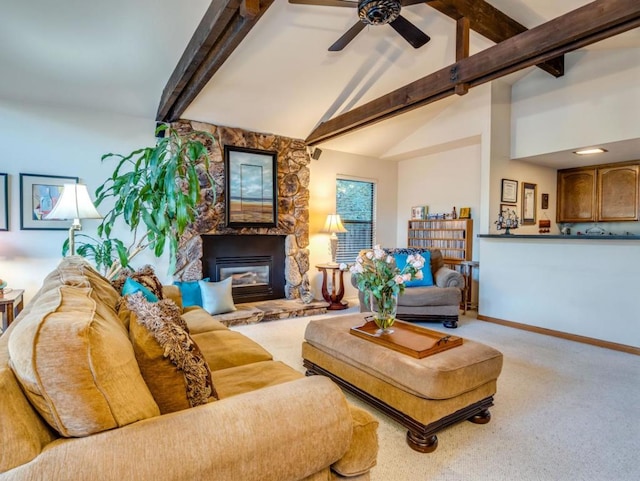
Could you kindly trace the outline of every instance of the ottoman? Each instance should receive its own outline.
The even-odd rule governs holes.
[[[435,450],[438,442],[436,432],[463,419],[480,424],[488,423],[490,419],[489,407],[493,405],[493,397],[497,388],[497,379],[502,369],[503,355],[496,349],[464,338],[462,345],[419,359],[356,336],[350,333],[350,328],[365,324],[366,313],[309,321],[302,346],[302,355],[308,375],[318,374],[328,376],[342,387],[408,428],[407,441],[410,447],[417,451],[427,453]]]

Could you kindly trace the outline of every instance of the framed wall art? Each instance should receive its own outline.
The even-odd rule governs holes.
[[[228,227],[273,227],[277,225],[277,152],[260,150],[233,146],[224,146],[226,188],[226,223]]]
[[[536,184],[522,182],[522,209],[521,224],[526,225],[532,225],[536,223],[536,192],[537,188]]]
[[[27,174],[20,173],[20,202],[21,230],[68,230],[72,222],[71,220],[50,220],[46,219],[46,215],[53,209],[61,194],[65,183],[78,183],[78,177],[69,177],[45,175]]]
[[[501,202],[511,204],[515,204],[517,201],[518,181],[507,179],[502,179],[501,192]]]
[[[461,207],[460,210],[459,218],[462,219],[470,219],[471,217],[471,208],[469,207]]]
[[[427,218],[428,210],[428,206],[414,206],[411,210],[411,219],[414,220],[423,220]]]
[[[8,174],[4,173],[0,173],[0,231],[9,231],[8,202]]]

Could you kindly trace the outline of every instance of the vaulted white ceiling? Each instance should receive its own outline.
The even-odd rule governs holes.
[[[419,49],[414,49],[389,26],[366,27],[342,52],[328,52],[327,48],[357,21],[355,9],[288,4],[287,0],[276,0],[273,4],[184,114],[184,118],[304,139],[319,122],[380,96],[454,62],[455,58],[455,22],[427,5],[419,4],[403,8],[402,15],[431,36],[431,41]],[[112,112],[154,119],[163,88],[209,4],[209,0],[114,0],[107,2],[68,0],[0,0],[0,66],[0,98]],[[384,135],[366,135],[365,130],[331,141],[326,147],[382,158],[397,142],[417,129],[410,113],[384,122]],[[585,0],[488,0],[491,4],[527,27],[531,28],[590,2]],[[640,46],[640,28],[594,45],[588,48],[615,48]],[[421,122],[427,122],[453,98],[421,108]],[[492,42],[472,33],[471,54],[491,46]],[[513,75],[514,79],[527,75],[525,71]]]

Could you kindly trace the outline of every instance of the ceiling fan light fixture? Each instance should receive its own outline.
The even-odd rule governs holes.
[[[358,4],[358,12],[360,20],[364,23],[370,25],[380,25],[390,23],[397,19],[400,14],[401,6],[401,1],[397,0],[361,0]]]

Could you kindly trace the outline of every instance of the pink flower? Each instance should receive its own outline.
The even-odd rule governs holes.
[[[364,272],[364,269],[361,263],[357,263],[350,267],[350,272],[354,274],[360,274]]]
[[[396,275],[394,279],[395,283],[399,285],[400,285],[404,284],[405,280],[403,275]]]

